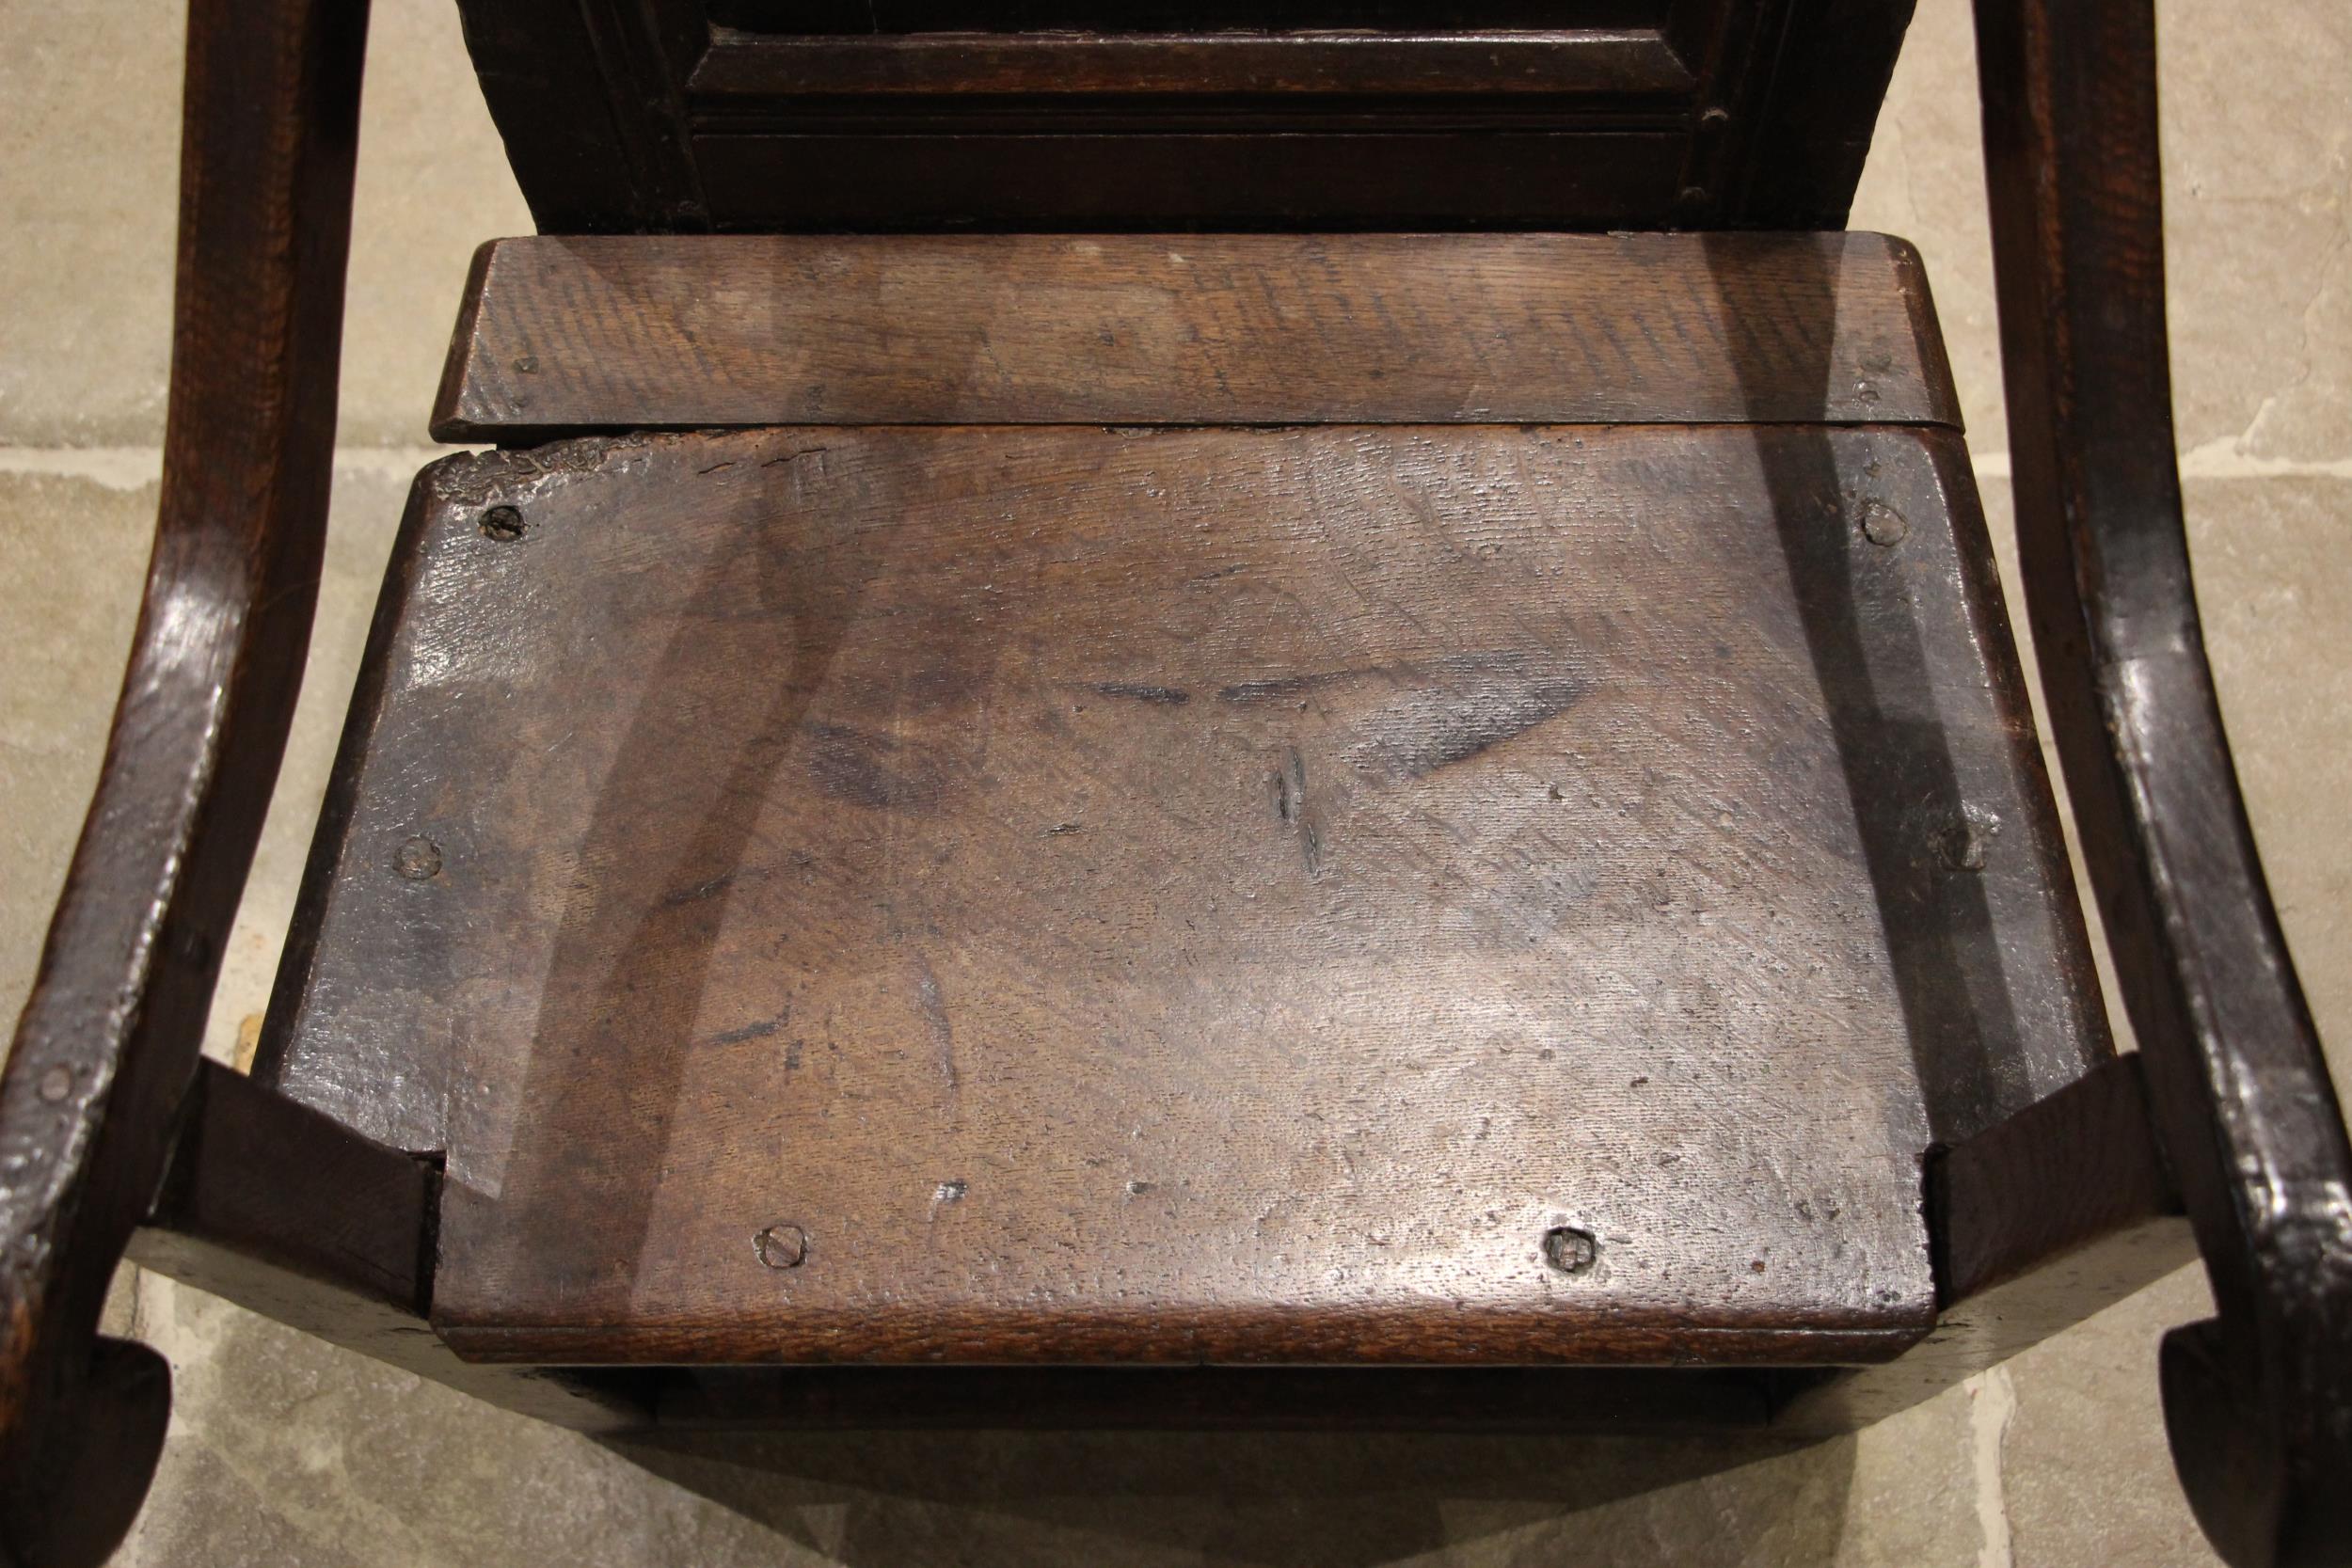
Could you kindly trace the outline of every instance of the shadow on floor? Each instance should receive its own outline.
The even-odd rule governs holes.
[[[998,1564],[1314,1563],[1367,1568],[1444,1551],[1447,1561],[1641,1564],[1700,1561],[1827,1562],[1836,1555],[1852,1475],[1854,1440],[1848,1436],[1800,1449],[1746,1439],[1435,1434],[1428,1433],[695,1433],[608,1445],[644,1468],[851,1568],[926,1562],[989,1568]]]

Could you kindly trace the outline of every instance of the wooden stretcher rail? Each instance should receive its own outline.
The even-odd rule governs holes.
[[[767,36],[721,30],[689,82],[700,106],[735,97],[761,101],[789,93],[975,94],[1417,93],[1662,96],[1687,95],[1697,85],[1689,68],[1655,29],[1451,30],[1403,37],[1343,31],[1278,35],[1233,33],[1109,35],[1077,40],[1056,34],[940,33],[871,37]]]

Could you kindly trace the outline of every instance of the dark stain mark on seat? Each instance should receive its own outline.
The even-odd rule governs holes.
[[[1162,705],[1180,705],[1189,702],[1191,694],[1184,689],[1148,684],[1124,682],[1101,682],[1092,684],[1090,689],[1102,695],[1130,699],[1147,704]]]
[[[782,1029],[785,1020],[779,1017],[710,1036],[707,1043],[712,1046],[726,1046],[743,1043],[775,1035]]]
[[[828,795],[871,810],[930,811],[938,807],[944,784],[935,766],[922,756],[904,757],[898,739],[843,724],[807,723],[801,730],[807,771],[814,782]]]
[[[1397,779],[1417,779],[1471,758],[1539,726],[1565,712],[1591,689],[1589,683],[1573,677],[1558,676],[1516,686],[1464,692],[1435,689],[1413,692],[1385,706],[1365,724],[1368,736],[1351,757],[1358,765]]]
[[[1240,704],[1272,701],[1362,674],[1383,673],[1377,670],[1358,671],[1342,670],[1283,676],[1233,684],[1220,689],[1218,696],[1222,701]]]

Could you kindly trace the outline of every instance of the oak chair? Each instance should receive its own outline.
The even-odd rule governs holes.
[[[421,473],[395,552],[254,1071],[199,1061],[201,1022],[285,736],[315,596],[326,498],[364,8],[192,0],[172,392],[158,543],[104,770],[0,1089],[0,1515],[12,1561],[99,1562],[134,1518],[166,1428],[168,1369],[95,1324],[121,1257],[509,1407],[596,1432],[913,1422],[1845,1431],[1927,1397],[2201,1254],[2218,1314],[2165,1340],[2164,1403],[2182,1485],[2233,1564],[2352,1559],[2352,1155],[2247,827],[2199,636],[2171,452],[2150,9],[2144,0],[1979,0],[1979,36],[2026,610],[2137,1053],[2110,1045],[1922,271],[1907,245],[1842,227],[1909,8],[1901,0],[1294,1],[1085,0],[460,0],[475,66],[542,234],[485,246],[465,295],[433,429],[483,450]]]

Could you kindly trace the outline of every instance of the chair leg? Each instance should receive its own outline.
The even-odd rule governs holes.
[[[311,622],[325,531],[366,6],[323,0],[193,0],[188,22],[175,335],[160,511],[145,600],[97,791],[0,1084],[0,1552],[33,1564],[78,1564],[102,1560],[135,1511],[164,1420],[167,1384],[147,1357],[95,1338],[112,1270],[164,1172],[174,1118],[193,1075],[218,967],[282,752]],[[87,1453],[91,1476],[64,1461]]]
[[[2172,1341],[2161,1364],[2174,1460],[2201,1527],[2233,1568],[2352,1560],[2352,1145],[2277,917],[2239,790],[2201,635],[2176,472],[2166,331],[2153,8],[2149,0],[1976,0],[1977,35],[2020,558],[2054,734],[2120,981],[2147,1067],[2151,1112],[2201,1244],[2218,1325]]]

